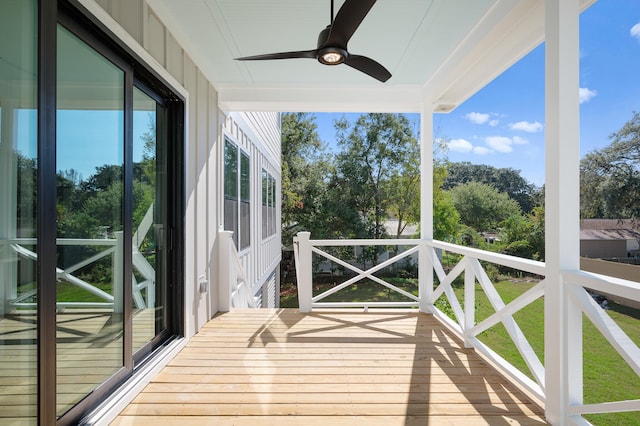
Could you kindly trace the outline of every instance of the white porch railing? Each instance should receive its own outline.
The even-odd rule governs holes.
[[[219,275],[218,294],[219,301],[218,310],[222,312],[227,312],[233,308],[257,308],[256,302],[236,248],[233,239],[233,231],[220,230],[218,234]]]
[[[465,346],[476,349],[502,369],[508,376],[535,395],[544,403],[546,399],[545,369],[543,361],[539,358],[515,320],[514,314],[543,296],[550,277],[544,279],[508,304],[503,301],[480,261],[500,265],[544,277],[546,272],[544,263],[436,241],[416,240],[311,240],[309,232],[301,232],[293,239],[300,311],[309,312],[314,308],[367,307],[397,307],[418,306],[424,311],[433,314],[464,341]],[[585,289],[604,292],[640,302],[640,283],[575,270],[553,279],[567,282],[566,303],[580,309],[617,351],[636,374],[640,375],[640,349],[593,299]],[[352,265],[319,248],[345,246],[406,246],[412,248],[366,270]],[[407,302],[327,302],[323,299],[363,279],[368,279],[404,296]],[[419,254],[419,293],[416,297],[373,274],[415,253]],[[502,323],[527,366],[533,380],[477,338],[480,334],[498,323]],[[354,277],[320,294],[313,295],[313,253],[356,273]],[[580,402],[566,408],[575,424],[587,424],[581,415],[640,410],[640,400],[616,401],[594,404],[584,404]],[[495,312],[478,323],[475,317],[475,301],[476,281],[486,295]],[[460,260],[446,273],[437,254],[437,249],[456,254]],[[451,284],[460,276],[464,276],[464,303],[460,303]],[[451,318],[434,305],[443,294],[451,306],[455,319]],[[568,383],[572,389],[564,389],[567,393],[583,395],[582,383]],[[582,366],[582,359],[567,359],[564,363]],[[438,280],[437,288],[432,285],[434,273]]]

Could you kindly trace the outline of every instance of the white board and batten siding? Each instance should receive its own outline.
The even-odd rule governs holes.
[[[261,203],[260,178],[262,167],[277,179],[278,196],[280,192],[280,116],[276,113],[230,113],[227,117],[218,107],[218,97],[216,89],[171,30],[169,21],[164,23],[145,0],[78,0],[83,6],[128,46],[152,69],[156,72],[179,94],[185,98],[185,206],[185,335],[190,338],[216,313],[217,302],[217,235],[222,216],[223,194],[222,182],[224,134],[243,135],[242,142],[251,153],[252,177],[251,202],[255,209],[251,215],[252,224],[251,249],[242,255],[249,280],[256,286],[265,283],[276,269],[280,258],[280,233],[263,241],[260,233]],[[201,294],[199,284],[204,281],[209,283],[207,290]]]
[[[225,119],[222,131],[227,138],[241,148],[250,157],[250,179],[251,205],[250,246],[239,254],[247,279],[252,285],[253,293],[257,299],[259,307],[278,307],[277,292],[278,279],[277,268],[281,259],[280,205],[281,195],[280,114],[268,112],[232,112]],[[276,180],[276,233],[265,238],[262,235],[263,216],[262,201],[262,170],[270,174]],[[221,207],[219,214],[219,226],[223,225],[224,215]],[[222,180],[222,169],[219,176]],[[220,148],[224,149],[224,141]]]

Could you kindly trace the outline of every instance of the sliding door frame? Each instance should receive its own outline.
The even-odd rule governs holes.
[[[171,86],[122,43],[75,0],[38,0],[38,112],[37,223],[38,369],[38,425],[76,424],[93,409],[127,380],[170,340],[184,335],[184,217],[185,211],[184,180],[184,127],[185,99],[171,90]],[[57,255],[56,232],[56,142],[57,28],[59,24],[125,71],[124,162],[123,226],[124,241],[132,242],[133,168],[133,86],[143,87],[166,108],[166,138],[167,183],[165,215],[167,226],[167,282],[165,307],[167,311],[167,330],[154,337],[134,358],[132,340],[132,248],[130,243],[123,246],[124,265],[123,274],[124,296],[123,367],[94,390],[57,420],[56,405],[57,393],[56,346],[56,261]]]

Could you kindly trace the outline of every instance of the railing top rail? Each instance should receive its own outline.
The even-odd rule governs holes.
[[[640,282],[636,282],[614,277],[581,270],[579,271],[563,271],[562,273],[567,281],[584,287],[590,289],[622,297],[633,300],[640,301]]]
[[[410,245],[418,245],[423,241],[418,239],[334,239],[332,240],[310,240],[309,242],[314,246],[352,246],[354,245],[365,246]]]
[[[331,240],[309,240],[310,245],[318,247],[323,246],[414,246],[424,244],[450,252],[472,257],[478,259],[524,271],[534,274],[544,276],[545,274],[545,263],[503,254],[486,251],[474,248],[461,246],[436,240],[404,239],[333,239]],[[297,241],[297,237],[293,240]]]
[[[487,251],[475,248],[462,246],[435,240],[426,242],[431,246],[442,249],[446,251],[472,257],[478,259],[524,271],[543,276],[546,274],[545,263],[543,262],[497,253]]]

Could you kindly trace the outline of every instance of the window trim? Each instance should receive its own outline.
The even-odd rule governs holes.
[[[262,218],[262,241],[267,240],[277,235],[277,182],[275,177],[264,167],[262,167],[261,179],[261,196]]]
[[[233,232],[233,240],[239,253],[250,249],[252,245],[252,231],[253,205],[252,192],[253,188],[252,181],[253,176],[252,169],[252,159],[250,153],[241,147],[229,134],[223,134],[222,159],[223,204],[222,209],[222,223],[223,229]],[[227,193],[227,159],[226,152],[227,146],[231,146],[236,150],[235,163],[235,196]],[[227,213],[225,205],[227,200],[236,203],[235,224],[237,229],[230,229],[226,222],[227,218]],[[247,169],[246,182],[248,185],[246,192],[247,197],[243,197],[244,192],[242,171],[243,169],[243,159],[247,159]],[[246,230],[242,224],[242,211],[243,204],[248,205],[248,217],[246,220]],[[242,241],[248,241],[243,245]]]

